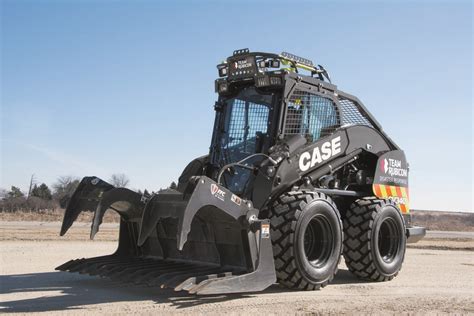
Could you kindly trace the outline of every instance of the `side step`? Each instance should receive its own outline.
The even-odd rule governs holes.
[[[77,272],[82,274],[97,275],[119,281],[149,286],[157,286],[163,288],[172,288],[176,291],[184,290],[192,294],[201,294],[200,290],[206,288],[210,283],[223,280],[243,274],[246,272],[230,267],[223,267],[215,265],[211,265],[171,260],[163,260],[147,258],[133,257],[132,258],[115,255],[104,256],[85,259],[79,259],[71,260],[57,267],[55,270],[73,272]]]

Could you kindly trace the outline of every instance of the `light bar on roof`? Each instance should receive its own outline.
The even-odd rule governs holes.
[[[312,61],[308,59],[297,56],[286,52],[283,52],[279,55],[282,57],[286,59],[297,63],[303,65],[311,67],[314,67]]]

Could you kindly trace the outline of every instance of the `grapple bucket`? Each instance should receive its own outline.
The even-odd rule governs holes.
[[[119,213],[121,217],[118,249],[114,254],[92,258],[71,260],[56,268],[57,270],[97,275],[132,283],[172,288],[198,294],[216,294],[261,291],[276,281],[269,225],[269,220],[258,220],[258,210],[253,207],[250,201],[243,200],[209,178],[202,176],[193,179],[194,188],[191,194],[183,194],[177,191],[144,196],[124,188],[117,188],[95,177],[84,177],[71,199],[66,210],[60,234],[64,235],[74,221],[82,211],[95,211],[91,232],[91,240],[98,231],[106,210],[113,210]]]

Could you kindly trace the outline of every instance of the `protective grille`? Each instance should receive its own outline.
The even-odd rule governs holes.
[[[339,103],[341,112],[342,120],[342,125],[364,125],[372,127],[374,126],[370,122],[367,117],[363,115],[357,106],[357,104],[350,100],[345,98],[339,97]]]
[[[331,100],[305,91],[295,90],[290,99],[287,105],[287,113],[284,131],[285,135],[304,135],[310,142],[314,141],[331,133],[339,126],[339,117],[334,104]]]
[[[222,160],[226,163],[237,161],[251,154],[255,153],[256,141],[257,133],[267,134],[269,113],[269,109],[266,105],[258,104],[238,99],[234,99],[232,105],[232,109],[230,113],[227,136],[222,145]]]

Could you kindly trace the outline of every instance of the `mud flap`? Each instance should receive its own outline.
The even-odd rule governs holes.
[[[408,171],[409,171],[408,164],[406,160],[404,152],[400,150],[393,150],[395,151],[390,151],[383,154],[378,158],[372,189],[375,196],[385,199],[392,199],[399,207],[402,214],[409,214]]]
[[[105,212],[110,209],[119,213],[121,217],[119,244],[117,251],[112,255],[94,258],[72,260],[58,267],[58,270],[105,276],[134,283],[173,288],[177,290],[185,290],[197,294],[216,294],[261,291],[276,281],[270,233],[269,220],[258,220],[258,210],[253,207],[251,202],[242,199],[225,188],[218,185],[212,180],[203,176],[194,179],[194,189],[190,197],[177,192],[155,194],[149,199],[127,189],[117,188],[95,177],[87,177],[83,179],[73,196],[66,210],[61,233],[63,235],[82,211],[95,211],[94,218],[91,229],[91,238],[96,234]]]

